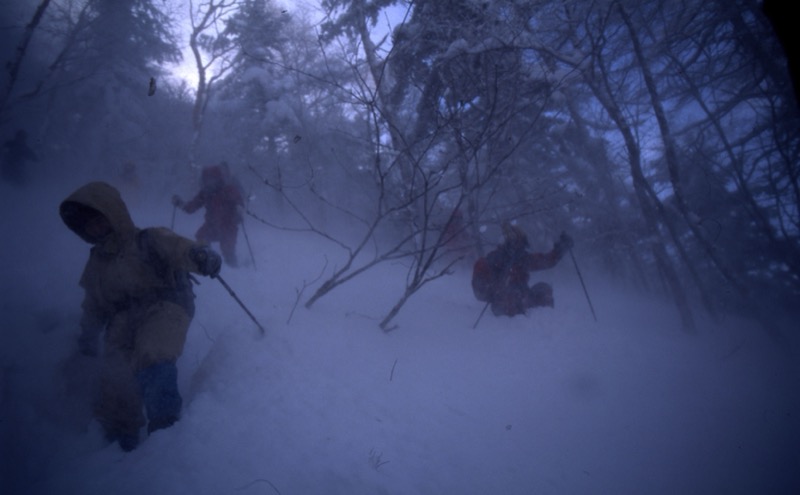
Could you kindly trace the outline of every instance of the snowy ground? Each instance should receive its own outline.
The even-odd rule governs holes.
[[[130,454],[103,442],[97,425],[86,420],[84,407],[66,392],[59,372],[76,336],[81,294],[76,284],[89,249],[59,222],[56,206],[78,182],[35,193],[3,190],[3,222],[8,233],[3,247],[1,365],[2,453],[0,492],[7,494],[428,494],[800,494],[800,376],[796,355],[769,342],[760,331],[734,319],[705,324],[698,337],[682,334],[672,307],[613,286],[586,268],[585,278],[600,322],[594,322],[570,260],[533,278],[554,283],[556,308],[534,311],[527,317],[497,318],[487,312],[476,329],[471,328],[483,306],[470,293],[468,268],[428,285],[399,313],[396,330],[386,335],[376,325],[400,295],[404,267],[388,264],[335,290],[309,310],[295,306],[297,291],[338,255],[334,247],[307,235],[276,231],[249,220],[248,231],[257,264],[221,274],[267,329],[264,338],[218,282],[207,279],[196,289],[198,309],[179,368],[185,415],[173,428],[157,432]],[[166,201],[130,201],[133,218],[139,226],[169,225],[171,210]],[[191,237],[200,219],[183,215],[176,219],[176,230]],[[240,258],[249,258],[244,242],[239,245]]]

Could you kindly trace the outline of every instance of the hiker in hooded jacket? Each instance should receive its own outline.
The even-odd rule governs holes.
[[[219,242],[221,251],[225,261],[231,267],[237,267],[236,248],[238,228],[242,221],[242,216],[240,211],[244,206],[243,196],[241,188],[231,176],[227,164],[223,162],[218,165],[208,166],[203,169],[201,175],[201,190],[190,200],[186,202],[177,195],[173,196],[172,204],[187,213],[192,214],[204,206],[205,210],[204,222],[195,234],[196,240],[210,243]]]
[[[206,245],[180,236],[166,228],[136,228],[126,206],[116,188],[104,182],[92,182],[78,189],[61,203],[59,212],[64,223],[82,239],[93,246],[79,283],[84,290],[78,347],[80,354],[100,358],[98,384],[92,409],[94,416],[102,427],[107,440],[118,443],[124,451],[131,451],[138,445],[140,429],[146,424],[148,434],[170,426],[179,419],[183,402],[178,389],[176,363],[182,352],[189,326],[194,314],[194,296],[190,272],[211,277],[218,276],[221,265],[221,257]]]
[[[472,288],[477,299],[489,303],[495,316],[503,315],[512,316],[526,313],[527,309],[538,307],[554,307],[554,302],[552,287],[543,281],[529,287],[530,272],[554,267],[573,246],[573,240],[564,232],[549,253],[531,253],[527,251],[528,243],[527,237],[521,229],[507,222],[502,225],[504,242],[484,257],[478,259],[473,267]]]

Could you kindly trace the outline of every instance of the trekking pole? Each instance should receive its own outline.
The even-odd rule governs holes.
[[[175,219],[177,207],[178,206],[173,204],[173,210],[172,214],[170,230],[174,230]]]
[[[252,249],[247,232],[245,226],[244,219],[241,220],[242,231],[250,254],[254,269],[255,270],[257,269],[255,260]]]
[[[259,329],[262,336],[266,333],[264,328],[238,297],[232,289],[219,274],[213,277],[218,280],[246,313],[257,326]]]
[[[572,248],[570,248],[569,251],[578,276],[580,281],[588,303],[595,322],[597,322],[597,318],[590,298],[580,270],[577,263],[576,259],[573,253]]]
[[[472,328],[475,329],[482,318],[483,316],[490,304],[490,302],[487,302],[480,314],[478,318],[476,320]]]
[[[244,218],[244,214],[241,217],[241,224],[243,233],[253,264],[254,270],[257,270],[256,263],[253,253],[252,249],[247,232],[245,227]],[[252,198],[251,191],[253,190],[250,190],[247,195],[247,201],[245,205],[245,212],[249,212],[249,203]]]

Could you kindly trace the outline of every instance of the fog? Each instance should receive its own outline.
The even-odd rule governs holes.
[[[400,1],[319,3],[249,0],[186,2],[29,1],[0,4],[0,209],[5,238],[0,245],[0,493],[5,494],[510,494],[800,494],[800,308],[800,115],[784,50],[759,2],[633,2]],[[130,453],[107,441],[91,410],[98,360],[77,355],[83,292],[78,283],[91,248],[61,222],[58,204],[88,181],[107,181],[120,191],[138,228],[163,226],[192,240],[204,219],[173,207],[173,194],[188,199],[199,191],[201,169],[226,161],[246,197],[235,268],[225,265],[218,280],[198,276],[196,312],[177,366],[183,405],[180,421],[147,437]],[[548,252],[565,232],[575,247],[554,268],[531,273],[531,281],[552,284],[556,304],[513,317],[494,316],[471,290],[473,264],[502,241],[501,228],[508,221],[526,232],[533,252]]]
[[[3,188],[4,224],[14,235],[4,243],[2,362],[3,492],[11,494],[266,493],[390,494],[487,493],[793,493],[800,487],[797,364],[794,353],[778,347],[751,323],[727,316],[718,323],[704,322],[698,336],[683,333],[673,306],[614,285],[591,270],[583,274],[599,319],[594,322],[575,270],[568,262],[533,277],[553,283],[556,305],[514,318],[486,315],[472,328],[483,306],[472,297],[467,264],[426,288],[397,319],[398,328],[387,334],[377,329],[377,319],[393,304],[404,267],[388,265],[332,294],[310,310],[295,309],[296,291],[315,276],[331,247],[309,235],[268,229],[250,221],[246,225],[257,265],[223,270],[222,275],[267,330],[264,337],[220,284],[205,278],[197,288],[197,311],[178,369],[184,403],[183,418],[171,428],[156,432],[129,454],[105,442],[82,397],[66,384],[62,364],[75,351],[81,295],[77,282],[89,247],[60,224],[56,208],[74,184],[40,184],[23,190]],[[139,226],[165,225],[171,212],[167,195],[130,210]],[[190,236],[195,227],[193,216],[178,217],[175,231]],[[245,243],[239,243],[240,258],[248,259]]]

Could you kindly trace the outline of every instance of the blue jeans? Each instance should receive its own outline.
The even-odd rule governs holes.
[[[162,362],[143,369],[137,373],[136,377],[140,387],[148,421],[148,433],[171,426],[175,422],[179,419],[182,405],[182,399],[178,390],[177,377],[177,368],[175,362]]]

